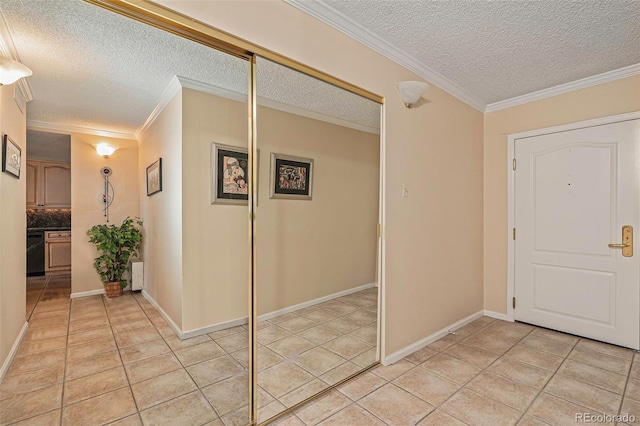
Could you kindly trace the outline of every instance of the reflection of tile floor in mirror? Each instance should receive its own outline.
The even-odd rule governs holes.
[[[259,420],[264,420],[273,416],[359,371],[375,362],[377,337],[377,288],[371,288],[302,309],[258,323],[258,352]]]
[[[196,425],[242,424],[246,419],[246,354],[246,330],[240,327],[180,341],[151,305],[138,294],[109,299],[98,296],[70,301],[58,281],[58,297],[41,298],[35,308],[28,332],[0,388],[0,424],[58,425],[147,424]],[[554,425],[575,424],[575,413],[631,414],[640,420],[640,355],[626,349],[518,323],[509,323],[484,317],[392,365],[374,369],[274,423],[281,425],[465,425]],[[260,418],[266,418],[348,374],[362,363],[368,348],[358,354],[368,340],[367,333],[358,337],[356,331],[368,324],[350,330],[328,314],[322,310],[351,314],[368,308],[347,311],[334,301],[314,308],[260,323]],[[325,323],[307,328],[307,319]],[[337,302],[349,306],[348,298]]]

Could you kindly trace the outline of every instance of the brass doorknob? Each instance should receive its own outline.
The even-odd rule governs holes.
[[[629,257],[633,256],[633,227],[628,225],[622,226],[622,243],[612,243],[608,244],[608,248],[618,248],[622,249],[622,256]]]

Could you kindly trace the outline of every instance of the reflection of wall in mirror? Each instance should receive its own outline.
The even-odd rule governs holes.
[[[375,281],[379,177],[379,135],[364,132],[260,106],[258,112],[259,149],[263,154],[259,159],[258,247],[259,314],[267,313]],[[208,200],[209,149],[211,141],[247,147],[245,104],[188,89],[183,89],[183,253],[183,306],[193,307],[183,311],[183,330],[190,330],[247,317],[248,245],[246,207],[211,205],[201,200]],[[315,159],[313,201],[269,199],[270,152]],[[185,164],[196,165],[186,169]]]

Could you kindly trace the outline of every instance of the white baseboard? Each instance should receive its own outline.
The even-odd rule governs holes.
[[[12,347],[0,369],[0,383],[1,383],[11,364],[18,350],[19,346],[23,339],[27,331],[28,327],[28,322],[25,322]]]
[[[181,330],[162,309],[153,298],[150,297],[147,292],[143,288],[142,294],[160,313],[167,321],[180,339],[186,339],[241,325],[248,324],[248,318],[244,317],[195,329],[184,331]],[[377,287],[377,283],[371,283],[335,293],[285,308],[280,310],[258,316],[258,321],[262,321],[270,319],[301,309],[367,289]]]
[[[509,321],[511,322],[508,317],[507,314],[504,314],[488,310],[484,310],[484,315],[493,318],[505,321]]]
[[[71,299],[87,297],[105,294],[105,292],[104,288],[102,289],[94,290],[82,292],[72,293],[70,296]]]
[[[233,327],[242,325],[246,325],[248,321],[247,317],[237,319],[216,324],[195,329],[180,333],[179,336],[180,339],[185,339],[194,337]]]
[[[269,313],[258,316],[258,322],[271,319],[292,312],[341,297],[371,288],[377,287],[377,283],[374,282],[349,289],[318,298],[295,305]]]
[[[458,321],[430,335],[391,354],[385,357],[382,363],[386,366],[392,364],[409,355],[423,348],[448,334],[449,332],[457,329],[483,316],[485,311],[482,310]]]
[[[160,306],[147,292],[143,289],[141,293],[146,300],[149,301],[167,322],[176,334],[180,339],[184,339],[186,337],[181,337],[183,333],[180,328],[175,323],[171,318]]]

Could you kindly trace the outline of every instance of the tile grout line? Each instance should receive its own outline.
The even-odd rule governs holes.
[[[348,363],[351,363],[361,368],[358,364],[355,364],[352,360],[370,350],[369,348],[357,353],[350,359],[345,358],[344,356],[324,346],[328,342],[344,337],[349,337],[369,346],[371,345],[362,339],[348,335],[355,331],[378,321],[367,321],[362,325],[344,332],[330,327],[328,328],[340,335],[320,343],[316,343],[304,338],[300,334],[313,328],[324,325],[329,322],[340,319],[361,311],[366,311],[371,305],[362,306],[345,303],[335,299],[333,302],[339,303],[346,306],[354,307],[354,310],[343,314],[319,306],[309,312],[319,309],[324,309],[338,315],[329,319],[325,319],[321,322],[295,332],[279,325],[290,320],[281,321],[274,323],[268,320],[266,321],[269,325],[264,328],[275,326],[291,334],[268,343],[269,345],[285,339],[289,337],[296,337],[306,341],[314,345],[314,346],[299,353],[294,353],[295,356],[287,357],[277,352],[268,346],[263,344],[262,346],[274,352],[278,355],[283,357],[283,361],[287,361],[311,375],[313,379],[308,381],[293,389],[278,398],[262,387],[263,391],[275,399],[264,407],[274,402],[278,402],[283,406],[288,408],[288,406],[282,402],[281,398],[291,394],[312,382],[318,380],[330,387],[330,384],[319,377]],[[295,362],[296,358],[317,348],[322,348],[344,360],[345,361],[318,376],[303,366]],[[289,312],[296,317],[290,319],[302,318],[306,320],[313,321],[297,311]],[[262,370],[265,371],[277,366],[280,362]],[[290,413],[297,417],[296,412]],[[312,307],[302,308],[305,310]],[[326,417],[331,417],[334,413]]]
[[[51,276],[45,276],[45,284],[42,289],[28,316],[26,320],[28,322],[31,318],[33,315],[38,304],[48,285],[51,278]]]
[[[207,403],[211,408],[219,420],[224,424],[222,417],[205,394],[202,387],[198,384],[185,365],[180,360],[175,353],[174,349],[167,343],[163,336],[158,329],[140,303],[138,299],[134,296],[138,304],[142,309],[144,313],[147,317],[169,349],[172,355],[177,359],[181,366],[188,375],[195,385],[198,391],[202,396]],[[207,334],[205,334],[208,338],[222,349],[226,354],[234,359],[232,355],[218,344],[213,338]],[[176,399],[187,394],[184,394],[177,397],[164,402],[163,403]],[[216,383],[208,384],[205,387],[215,384]],[[237,333],[233,333],[229,335],[235,334],[239,334]],[[206,360],[202,362],[206,362],[210,360]],[[198,363],[191,365],[196,365],[200,363]],[[234,411],[233,409],[230,413]],[[203,424],[210,423],[208,422]]]
[[[113,328],[113,325],[111,321],[111,316],[106,304],[106,295],[102,295],[101,299],[109,325],[118,354],[119,359],[120,359],[125,376],[127,380],[127,384],[133,400],[136,409],[136,413],[141,424],[143,424],[142,419],[138,405],[138,403],[133,392],[129,376],[125,367],[125,364],[121,354],[121,349],[116,338],[115,339],[116,332]],[[114,420],[116,421],[124,419],[129,416],[127,416]]]
[[[137,298],[134,296],[132,291],[132,296],[138,305],[142,310],[146,317],[158,333],[163,341],[167,346],[171,354],[177,359],[180,364],[182,368],[192,381],[196,387],[198,392],[201,394],[207,403],[212,409],[215,414],[220,421],[224,423],[222,417],[219,413],[211,403],[204,393],[201,387],[196,381],[192,375],[187,369],[187,368],[177,356],[173,348],[169,345],[164,336],[153,322],[146,311],[142,306]],[[181,397],[187,394],[183,394],[157,404],[147,408],[148,409],[163,404]],[[141,413],[138,409],[138,413],[141,423],[142,423]],[[214,339],[207,335],[209,334],[204,334],[212,341],[215,343]],[[221,348],[227,355],[231,356],[225,349],[221,347]],[[212,384],[208,384],[204,387],[211,385]],[[195,366],[200,363],[196,363]],[[174,334],[174,336],[179,337]],[[186,349],[185,347],[181,349]],[[154,357],[149,357],[148,359]],[[207,362],[208,361],[202,361]],[[236,334],[238,333],[233,333]],[[194,346],[196,345],[191,345]],[[124,366],[124,361],[123,364]],[[125,371],[126,373],[126,368]],[[175,370],[178,371],[180,370]],[[147,379],[150,380],[152,379]],[[135,396],[134,399],[135,401]]]
[[[519,421],[527,414],[533,405],[544,392],[544,391],[548,386],[551,381],[556,375],[562,366],[567,360],[570,354],[580,341],[580,338],[578,338],[569,351],[564,357],[563,360],[553,372],[553,374],[548,378],[544,384],[538,391],[536,395],[526,409],[523,414],[520,418]],[[535,419],[545,423],[543,420],[536,417],[532,415],[529,416],[536,418]]]
[[[501,355],[484,369],[481,369],[478,373],[462,384],[459,389],[439,404],[431,411],[417,422],[418,423],[422,422],[426,418],[434,412],[438,410],[443,405],[461,391],[473,380],[484,372],[488,368],[495,363],[499,359],[503,357]],[[486,324],[470,334],[470,335],[462,338],[458,341],[438,352],[438,354],[443,354],[469,365],[473,365],[463,360],[454,357],[446,353],[445,351],[454,346],[460,343],[466,339],[487,328],[491,324],[495,322],[495,320]],[[452,414],[442,410],[445,413],[465,424],[469,424]],[[429,370],[427,370],[437,375],[437,376],[451,381],[450,379]],[[522,340],[528,333],[510,347],[510,349]],[[415,397],[419,398],[416,394]],[[491,400],[495,401],[492,397]],[[435,355],[429,358],[435,357]]]
[[[64,404],[65,390],[67,379],[66,377],[67,373],[67,362],[69,343],[69,339],[71,320],[71,316],[73,300],[69,296],[69,303],[67,319],[67,332],[65,338],[65,352],[63,374],[63,380],[61,396],[60,407],[60,418],[59,423],[61,426],[63,422]],[[47,287],[50,280],[50,276],[48,281],[47,279]]]
[[[627,378],[625,382],[625,385],[623,390],[621,399],[619,405],[617,414],[622,416],[622,408],[624,404],[624,402],[626,398],[626,394],[629,383],[631,379],[631,370],[632,370],[636,355],[639,352],[635,350],[632,356],[630,365],[627,372]]]
[[[380,419],[383,423],[387,424],[386,422],[358,403],[367,396],[387,385],[390,384],[408,393],[433,407],[425,416],[419,419],[415,424],[419,423],[439,409],[440,406],[446,402],[446,400],[438,405],[434,405],[393,382],[395,380],[418,367],[438,377],[454,383],[461,386],[459,390],[453,393],[456,393],[477,376],[477,375],[462,385],[432,371],[425,368],[420,367],[421,364],[434,357],[440,354],[448,355],[443,352],[488,326],[492,321],[491,321],[470,334],[469,336],[463,338],[449,346],[445,347],[442,351],[431,349],[431,350],[437,353],[431,356],[421,363],[415,363],[405,358],[402,359],[411,364],[412,364],[412,367],[391,380],[389,380],[376,374],[372,371],[375,376],[380,378],[386,382],[382,385],[372,390],[353,402],[355,404],[359,407],[372,415],[376,418]],[[471,365],[464,361],[453,358],[466,364]],[[479,375],[484,370],[482,370],[477,374]],[[461,420],[456,418],[458,420],[466,424],[466,423]]]
[[[499,360],[504,358],[507,352],[520,343],[536,329],[534,327],[511,345],[508,350],[498,357],[474,376],[464,383],[460,388],[441,403],[431,412],[421,419],[420,422],[437,410],[443,405],[456,395],[460,393],[463,389],[473,392],[511,409],[519,413],[520,411],[508,405],[480,392],[475,391],[466,387],[471,383],[471,382],[485,372],[490,373],[486,371]],[[497,322],[494,320],[463,338],[459,341],[447,347],[438,353],[448,355],[445,351],[454,346],[485,329],[491,324]],[[537,398],[537,394],[535,399],[534,398],[527,408],[518,418],[517,422],[521,421],[529,407],[530,407]],[[449,415],[466,424],[468,424],[465,421],[446,411],[442,410],[444,412]],[[451,357],[467,364],[469,364],[463,360],[453,357]],[[499,376],[506,380],[508,380],[519,383],[509,379]],[[440,377],[442,376],[434,372],[434,373]],[[485,350],[484,348],[480,348]]]

